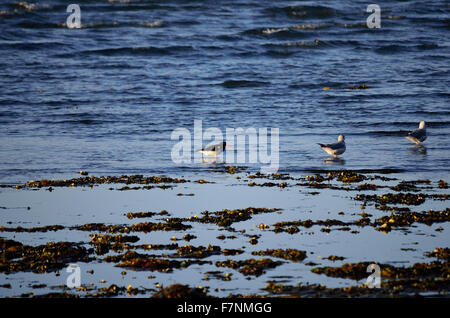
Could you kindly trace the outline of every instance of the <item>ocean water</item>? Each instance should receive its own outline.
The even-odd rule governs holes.
[[[170,153],[175,141],[169,139],[174,128],[186,128],[192,132],[195,120],[202,120],[204,128],[279,128],[279,171],[292,173],[324,168],[365,169],[396,169],[412,175],[448,175],[450,150],[449,63],[450,5],[445,1],[378,1],[381,11],[381,28],[369,29],[366,24],[368,3],[364,1],[209,1],[99,0],[79,1],[82,29],[69,29],[66,25],[68,2],[55,0],[26,2],[7,0],[0,3],[0,183],[18,183],[31,179],[73,176],[81,169],[98,176],[127,173],[185,175],[201,173],[209,169],[208,165],[173,163]],[[347,150],[339,164],[330,166],[325,160],[327,156],[316,143],[334,142],[340,132],[346,136]],[[420,120],[426,120],[429,138],[420,149],[404,138],[408,130],[416,129]],[[366,89],[348,89],[363,84],[370,87]]]
[[[127,224],[148,221],[144,219],[127,220],[126,212],[168,210],[172,217],[188,218],[202,212],[253,207],[280,208],[281,212],[253,216],[250,220],[233,223],[234,233],[213,224],[194,224],[188,232],[198,237],[185,243],[180,231],[137,233],[139,244],[170,244],[174,236],[183,244],[243,249],[244,253],[234,257],[216,255],[206,258],[211,264],[197,265],[167,273],[127,270],[102,262],[102,256],[89,263],[80,263],[83,285],[108,286],[112,284],[157,290],[155,284],[166,286],[175,283],[209,286],[212,295],[226,296],[231,293],[260,294],[269,280],[295,285],[299,282],[341,287],[365,283],[313,274],[307,262],[330,266],[369,261],[399,266],[431,261],[423,255],[437,247],[448,247],[450,226],[448,222],[429,225],[418,224],[384,234],[371,227],[352,226],[352,231],[322,231],[323,227],[302,228],[297,235],[272,232],[273,223],[300,219],[353,221],[360,217],[362,202],[353,200],[359,191],[308,188],[296,185],[298,180],[287,180],[288,187],[249,187],[246,171],[255,172],[266,163],[236,163],[249,169],[236,175],[224,174],[221,163],[175,163],[170,156],[176,141],[170,137],[175,128],[185,128],[194,136],[194,121],[201,120],[204,128],[279,129],[279,170],[297,178],[311,172],[332,169],[359,169],[369,174],[387,172],[395,181],[370,181],[391,187],[404,180],[430,179],[432,188],[420,188],[430,194],[449,192],[436,186],[439,179],[449,181],[450,133],[450,40],[450,6],[448,1],[378,1],[381,11],[381,28],[367,28],[367,1],[284,1],[230,0],[226,1],[150,0],[0,1],[0,184],[17,184],[33,179],[77,178],[79,169],[95,176],[129,174],[181,176],[192,181],[202,178],[215,183],[201,184],[190,182],[168,189],[118,191],[123,185],[97,185],[93,187],[55,187],[53,191],[7,188],[0,188],[0,226],[28,228],[59,224],[67,228],[57,231],[28,233],[2,231],[0,236],[31,245],[40,245],[52,241],[90,242],[89,232],[69,229],[86,223]],[[307,251],[306,262],[284,264],[250,280],[236,271],[215,266],[216,260],[254,258],[253,252],[269,248],[294,248]],[[23,272],[0,275],[0,285],[11,284],[11,288],[0,287],[1,297],[31,292],[38,294],[65,290],[66,271],[42,274]],[[346,136],[347,150],[340,159],[332,162],[316,143],[334,143],[340,133]],[[427,123],[428,140],[419,148],[403,137],[423,120]],[[70,29],[66,24],[68,3],[79,3],[82,28]],[[413,211],[442,210],[448,207],[448,201],[428,199],[423,205],[411,207]],[[232,273],[232,280],[204,279],[208,272],[217,270]],[[369,204],[363,210],[372,215],[372,220],[388,214]],[[344,256],[346,260],[333,262],[325,258],[330,255]],[[175,251],[153,251],[162,258]],[[251,235],[258,236],[258,245],[248,243]],[[369,194],[390,192],[389,188],[382,188]],[[269,225],[269,231],[258,228],[261,223]],[[34,284],[45,284],[46,288],[36,289]],[[218,239],[221,234],[235,238]],[[366,89],[349,89],[364,85]]]

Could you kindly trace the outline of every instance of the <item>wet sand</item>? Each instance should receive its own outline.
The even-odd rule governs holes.
[[[448,183],[436,177],[414,179],[399,171],[373,171],[322,170],[300,175],[283,174],[265,175],[249,171],[244,167],[219,166],[208,174],[186,176],[126,176],[94,177],[84,173],[69,180],[38,180],[20,184],[3,185],[0,189],[0,242],[2,256],[0,266],[0,296],[5,297],[133,297],[209,296],[218,297],[239,296],[376,297],[416,295],[448,296],[449,285],[448,252],[450,211],[448,203]],[[374,263],[381,267],[381,287],[372,289],[366,286],[367,266]],[[68,264],[77,264],[81,270],[81,287],[67,288]]]

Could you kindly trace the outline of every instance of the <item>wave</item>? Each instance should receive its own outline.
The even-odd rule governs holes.
[[[16,9],[12,10],[0,10],[0,18],[7,18],[19,15],[22,14]]]
[[[423,43],[425,44],[413,45],[402,45],[396,44],[384,45],[379,47],[375,49],[375,52],[381,54],[389,54],[393,53],[393,54],[397,53],[414,51],[418,51],[431,50],[439,48],[439,45],[434,43]]]
[[[154,21],[133,22],[121,21],[108,21],[90,22],[86,23],[82,21],[81,28],[84,29],[93,29],[123,27],[132,27],[153,28],[157,28],[164,27],[165,23],[159,19]],[[17,26],[24,28],[38,29],[47,28],[67,28],[66,23],[57,23],[45,22],[29,21],[30,20],[17,23]]]
[[[305,49],[316,49],[316,48],[328,46],[325,42],[317,40],[311,41],[302,41],[282,43],[268,43],[263,46],[270,48],[266,52],[267,55],[275,57],[287,57],[294,54],[302,51]]]
[[[25,1],[19,1],[21,2],[16,2],[11,4],[12,6],[22,10],[29,11],[33,11],[37,9],[39,5],[35,3],[29,3]]]
[[[111,121],[100,120],[86,119],[82,119],[78,120],[72,120],[52,121],[44,120],[46,121],[40,121],[40,123],[45,124],[49,124],[56,125],[60,124],[65,125],[65,124],[70,125],[84,125],[88,126],[93,125],[99,125],[107,123],[111,123]]]
[[[127,55],[137,56],[141,55],[145,56],[150,55],[169,55],[178,53],[183,52],[193,51],[195,49],[191,46],[177,46],[157,47],[129,47],[111,48],[91,50],[87,50],[78,52],[63,54],[57,56],[64,57],[68,55],[79,55],[77,54],[86,55],[102,55],[106,56]]]
[[[345,28],[363,28],[364,30],[368,29],[367,27],[367,23],[364,21],[365,22],[348,23],[336,23],[337,26]]]
[[[304,5],[298,5],[296,6],[278,7],[274,7],[266,9],[265,11],[271,14],[277,14],[281,13],[286,15],[292,18],[327,18],[335,16],[338,11],[330,7],[318,5],[310,5],[312,6]]]
[[[296,25],[285,26],[279,27],[264,27],[252,29],[247,30],[243,32],[244,34],[257,35],[263,35],[263,36],[275,34],[280,33],[279,35],[286,37],[290,37],[289,36],[297,38],[300,36],[305,35],[305,33],[301,33],[298,31],[313,30],[318,30],[328,28],[331,24],[298,24]]]
[[[117,27],[137,27],[156,28],[164,26],[164,22],[160,20],[154,20],[156,21],[134,22],[122,22],[118,21],[108,22],[95,22],[84,24],[82,24],[82,28],[101,28],[108,27],[106,28]],[[65,23],[62,26],[66,27]]]
[[[365,135],[380,136],[406,136],[409,131],[410,130],[405,130],[389,131],[379,130],[377,131],[369,131],[361,133],[361,135]]]
[[[220,84],[227,88],[231,88],[250,87],[257,87],[267,85],[271,83],[267,82],[259,81],[243,80],[227,80]]]
[[[0,50],[14,49],[21,50],[35,50],[44,49],[65,47],[68,45],[61,42],[51,41],[30,41],[26,42],[12,41],[0,41]]]
[[[314,41],[298,41],[294,42],[276,43],[272,43],[266,44],[266,46],[283,47],[298,47],[302,48],[317,47],[321,45],[326,45],[326,42],[317,40],[312,40]]]
[[[357,47],[359,44],[359,42],[354,40],[343,40],[323,41],[318,39],[310,41],[295,41],[291,42],[271,43],[264,44],[263,46],[268,48],[267,54],[277,56],[288,56],[306,49],[323,49],[345,47]]]

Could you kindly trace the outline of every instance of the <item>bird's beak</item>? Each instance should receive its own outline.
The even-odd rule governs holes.
[[[227,145],[225,146],[231,149],[233,149],[231,146]]]

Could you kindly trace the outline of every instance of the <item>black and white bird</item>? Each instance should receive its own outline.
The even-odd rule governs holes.
[[[227,147],[231,149],[233,149],[233,148],[227,145],[226,142],[222,142],[217,144],[211,145],[202,149],[198,150],[196,150],[206,156],[209,156],[214,157],[221,154],[225,149],[225,147]]]
[[[339,135],[337,143],[328,144],[324,144],[318,143],[322,149],[328,153],[328,154],[333,155],[335,159],[336,158],[340,155],[344,153],[346,149],[345,140],[345,136],[343,135]]]
[[[419,124],[419,129],[409,132],[407,136],[405,136],[407,139],[417,144],[419,144],[426,140],[427,139],[427,135],[426,131],[425,122],[423,121],[422,120]]]

